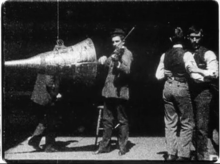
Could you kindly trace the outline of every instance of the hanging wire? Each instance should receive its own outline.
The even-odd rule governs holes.
[[[59,19],[59,0],[57,0],[57,37],[56,44],[54,48],[54,50],[55,50],[59,51],[57,50],[65,48],[64,41],[61,39],[59,39],[59,22],[60,24]]]
[[[57,40],[59,40],[59,0],[57,0]]]

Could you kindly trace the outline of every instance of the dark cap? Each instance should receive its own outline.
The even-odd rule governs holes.
[[[120,35],[125,36],[125,32],[121,29],[117,28],[111,33],[111,36]]]

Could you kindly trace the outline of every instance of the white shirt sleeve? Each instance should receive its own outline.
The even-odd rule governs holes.
[[[163,53],[160,59],[160,61],[156,71],[156,75],[155,75],[158,80],[161,80],[165,77],[164,72],[164,59],[165,53]]]
[[[219,76],[218,73],[219,75],[218,68],[218,63],[217,58],[213,51],[207,51],[204,56],[205,61],[207,65],[206,70],[203,70],[206,72],[206,76],[205,77],[217,78]]]
[[[193,56],[192,53],[188,52],[186,52],[183,57],[184,63],[185,63],[185,67],[187,71],[190,75],[191,78],[195,80],[193,81],[200,83],[200,82],[204,82],[204,77],[201,75],[197,73],[193,73],[188,70],[188,67],[196,67],[197,69],[197,65]]]

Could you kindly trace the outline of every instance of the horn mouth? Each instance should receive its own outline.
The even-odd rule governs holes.
[[[35,67],[40,65],[41,64],[40,57],[39,59],[37,58],[31,59],[32,58],[28,59],[16,60],[11,61],[7,61],[3,64],[6,66],[17,67]]]

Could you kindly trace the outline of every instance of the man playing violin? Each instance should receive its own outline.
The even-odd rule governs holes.
[[[115,29],[111,36],[113,46],[115,50],[110,57],[103,56],[99,58],[98,62],[104,66],[108,68],[108,73],[103,90],[102,91],[102,95],[104,98],[103,122],[104,129],[103,138],[99,145],[99,147],[95,154],[105,153],[110,152],[111,141],[112,131],[116,126],[119,131],[118,135],[119,155],[124,155],[127,151],[126,145],[128,140],[129,131],[128,120],[126,113],[126,110],[128,106],[129,94],[129,89],[128,87],[130,70],[133,59],[132,53],[124,46],[125,42],[125,32],[120,29]]]

